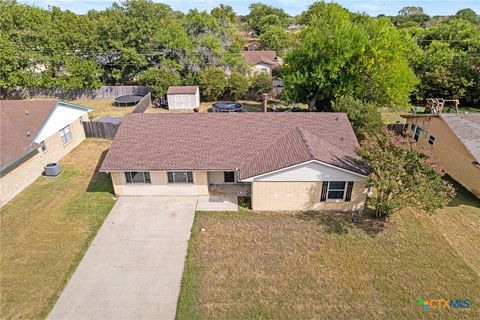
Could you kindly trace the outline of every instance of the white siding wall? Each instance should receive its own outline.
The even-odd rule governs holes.
[[[265,175],[254,179],[256,181],[290,181],[292,182],[305,181],[365,181],[366,177],[359,176],[345,171],[314,162],[310,162],[305,164],[290,168],[288,168],[278,172]]]
[[[55,109],[53,113],[47,121],[34,141],[34,142],[39,143],[45,140],[54,134],[59,133],[57,132],[70,124],[75,121],[79,121],[80,118],[86,116],[88,112],[87,111],[65,106],[59,105]]]
[[[272,73],[271,66],[267,64],[258,64],[254,66],[254,72],[255,74],[260,73],[265,73],[271,75]],[[263,69],[266,69],[266,71],[263,71]]]

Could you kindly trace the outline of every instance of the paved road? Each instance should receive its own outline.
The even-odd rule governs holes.
[[[176,197],[143,196],[139,197],[120,197],[104,223],[89,249],[49,315],[47,319],[139,319],[174,319],[186,253],[197,200],[197,197]]]

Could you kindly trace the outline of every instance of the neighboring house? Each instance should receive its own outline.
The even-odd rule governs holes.
[[[0,206],[4,205],[31,183],[42,173],[45,165],[52,162],[57,162],[86,138],[81,121],[88,120],[88,113],[91,109],[79,105],[57,100],[0,100],[0,129],[1,173],[0,183],[1,187]]]
[[[260,47],[260,42],[258,41],[250,41],[252,42],[248,42],[244,47],[244,50],[247,51],[255,51],[259,49]]]
[[[200,97],[199,88],[196,86],[170,86],[168,89],[167,94],[168,108],[171,110],[192,110],[200,107]]]
[[[457,181],[478,197],[480,197],[480,113],[473,113],[471,114],[428,114],[402,115],[406,120],[407,133],[421,145],[427,149],[430,149],[437,160],[442,166],[447,174]]]
[[[111,174],[116,195],[205,195],[222,193],[249,194],[252,198],[252,209],[259,210],[362,210],[366,198],[367,180],[365,165],[356,153],[358,142],[346,115],[342,113],[242,113],[232,114],[203,113],[199,114],[130,114],[125,117],[100,170]]]
[[[281,65],[281,60],[277,56],[276,51],[240,51],[241,55],[245,58],[247,64],[251,66],[250,74],[255,74],[264,73],[272,76],[276,75],[274,71]]]

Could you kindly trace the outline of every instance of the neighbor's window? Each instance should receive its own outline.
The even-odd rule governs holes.
[[[413,135],[413,139],[417,142],[419,141],[419,137],[422,130],[422,128],[418,126],[415,126],[414,132]]]
[[[59,132],[62,143],[65,144],[72,140],[72,135],[69,126],[66,126],[66,127],[60,130]]]
[[[233,171],[225,171],[224,174],[224,182],[227,183],[231,183],[235,182],[235,172]]]
[[[428,143],[431,145],[433,145],[435,140],[435,137],[431,135],[429,137]]]
[[[261,72],[263,73],[267,73],[268,72],[267,68],[261,68]]]
[[[190,171],[186,171],[188,172],[167,172],[168,178],[168,182],[171,183],[193,183],[193,173]]]
[[[151,183],[150,173],[148,172],[125,172],[126,182],[129,183],[149,184]]]

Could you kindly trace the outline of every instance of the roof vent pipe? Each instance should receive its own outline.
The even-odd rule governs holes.
[[[29,115],[29,111],[27,110],[25,110],[25,114],[28,115]]]
[[[28,130],[27,132],[27,137],[29,137],[30,136],[30,132]]]

